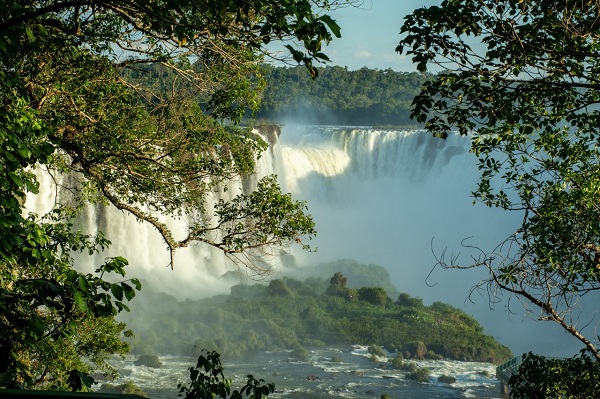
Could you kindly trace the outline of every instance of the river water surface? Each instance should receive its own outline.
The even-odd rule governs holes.
[[[270,398],[310,399],[323,398],[379,398],[383,395],[399,399],[436,398],[501,398],[499,383],[494,377],[495,365],[487,363],[465,362],[442,360],[425,360],[416,362],[419,367],[428,367],[431,371],[429,383],[418,383],[405,378],[407,372],[391,369],[388,359],[383,358],[372,361],[365,346],[347,347],[319,349],[312,350],[309,362],[301,362],[290,357],[290,351],[261,352],[245,359],[224,362],[225,376],[233,381],[232,388],[238,389],[245,384],[246,375],[251,374],[256,378],[275,384],[275,392]],[[189,377],[188,367],[196,366],[196,358],[160,357],[164,367],[157,369],[133,366],[134,358],[128,358],[115,364],[124,375],[114,383],[121,384],[130,381],[141,387],[152,399],[177,398],[177,383],[187,384]],[[437,378],[442,375],[454,376],[457,380],[454,384],[440,383]],[[342,361],[332,362],[333,356]]]

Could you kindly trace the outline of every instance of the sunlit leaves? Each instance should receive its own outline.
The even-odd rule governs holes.
[[[522,212],[522,226],[501,246],[507,253],[485,256],[478,265],[486,266],[491,274],[490,283],[521,296],[539,308],[546,317],[559,323],[571,333],[578,330],[568,319],[581,294],[596,292],[600,287],[598,276],[600,253],[599,163],[600,149],[597,138],[600,133],[600,114],[596,105],[600,100],[600,86],[597,79],[600,69],[597,55],[599,27],[596,23],[600,10],[596,3],[572,1],[561,2],[525,1],[478,2],[467,0],[447,1],[439,7],[421,8],[408,16],[402,28],[403,38],[398,49],[410,55],[421,71],[431,68],[440,72],[435,79],[425,84],[413,104],[413,116],[435,134],[442,137],[455,130],[472,138],[471,151],[477,156],[481,177],[473,197],[490,207]],[[577,337],[599,358],[597,350],[586,338]]]
[[[287,242],[294,242],[301,243],[301,237],[306,236],[310,237],[315,234],[314,222],[311,217],[305,214],[306,206],[305,202],[293,200],[290,194],[282,194],[274,176],[268,176],[259,182],[256,190],[248,195],[242,194],[228,202],[221,200],[214,206],[220,228],[224,232],[219,245],[227,252],[241,252],[247,249],[258,248],[267,244],[271,245],[275,244],[282,245]],[[305,244],[305,249],[310,248]]]
[[[3,294],[0,300],[1,316],[0,331],[4,337],[10,337],[10,344],[2,344],[2,350],[12,352],[12,358],[16,363],[25,358],[47,357],[45,350],[54,345],[66,346],[57,342],[66,337],[72,337],[79,328],[97,318],[108,317],[106,324],[114,323],[112,317],[120,311],[128,309],[123,301],[133,299],[136,290],[142,287],[137,279],[128,281],[109,282],[91,273],[85,274],[72,269],[71,251],[96,251],[107,244],[105,240],[87,236],[71,231],[69,226],[57,222],[36,224],[32,218],[26,219],[23,228],[29,230],[27,243],[14,252],[12,264],[2,263],[1,273]],[[66,377],[71,370],[69,364],[54,359],[45,363],[36,363],[40,366],[23,369],[9,363],[4,371],[8,378],[28,386],[36,384],[35,380],[45,372],[52,372],[56,381]],[[126,262],[123,258],[112,258],[99,268],[97,272],[115,273],[123,275]],[[90,351],[90,355],[109,354],[122,343],[116,338],[112,345],[104,346],[100,344]],[[83,354],[75,352],[76,359]],[[104,367],[104,363],[99,361],[98,365]]]
[[[289,0],[275,3],[267,0],[237,1],[149,1],[145,0],[88,2],[0,1],[0,110],[0,262],[0,352],[7,361],[0,365],[4,380],[30,387],[38,384],[53,387],[46,379],[56,378],[56,386],[83,389],[87,384],[80,371],[85,370],[84,357],[122,349],[110,340],[121,330],[101,329],[98,346],[87,352],[72,342],[78,340],[79,328],[102,318],[115,325],[112,316],[125,309],[141,285],[137,279],[117,282],[103,275],[125,276],[126,258],[110,257],[92,274],[75,269],[73,253],[82,252],[92,256],[110,245],[101,233],[94,237],[76,231],[71,220],[87,204],[111,204],[156,227],[171,251],[197,240],[231,251],[241,251],[258,246],[300,241],[301,234],[314,234],[312,220],[304,214],[305,206],[277,192],[273,183],[259,190],[265,199],[252,195],[243,196],[229,208],[223,206],[223,225],[233,230],[222,242],[209,242],[201,224],[186,239],[177,242],[160,217],[211,219],[205,212],[207,198],[233,180],[253,173],[256,161],[267,145],[247,130],[234,127],[247,113],[257,109],[264,82],[257,64],[264,60],[264,44],[274,40],[289,40],[290,50],[316,75],[312,62],[328,60],[320,48],[341,32],[336,22],[319,11],[347,1]],[[24,198],[40,190],[34,173],[49,170],[52,178],[67,174],[71,180],[56,184],[55,208],[43,217],[25,215]],[[239,212],[253,231],[246,237],[230,225],[235,220],[231,212]],[[65,356],[57,363],[51,355],[63,338]],[[160,76],[147,78],[156,65]],[[69,199],[61,198],[60,191],[68,192]],[[61,378],[73,371],[70,381]],[[264,210],[263,219],[255,210]]]

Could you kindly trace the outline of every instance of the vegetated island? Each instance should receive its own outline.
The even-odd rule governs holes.
[[[441,302],[425,306],[420,298],[402,292],[393,299],[385,289],[374,285],[374,275],[385,287],[393,287],[384,268],[376,265],[363,265],[347,259],[307,269],[316,274],[303,280],[292,277],[284,277],[261,283],[244,282],[232,287],[229,295],[219,295],[206,299],[180,301],[170,295],[153,291],[146,286],[142,295],[132,307],[138,306],[125,321],[135,334],[131,344],[133,354],[163,354],[187,356],[197,356],[202,349],[216,350],[227,357],[235,357],[257,351],[279,348],[292,349],[301,354],[304,348],[352,344],[379,346],[410,359],[447,359],[499,363],[511,357],[511,351],[492,337],[484,334],[483,329],[476,320],[461,310]],[[335,268],[341,270],[324,279],[318,274]]]

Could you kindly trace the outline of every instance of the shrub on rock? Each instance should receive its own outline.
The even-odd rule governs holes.
[[[455,383],[457,381],[455,377],[450,376],[446,375],[441,375],[438,379],[439,382],[449,384]]]
[[[159,359],[157,355],[140,355],[136,361],[133,363],[137,366],[145,366],[153,368],[159,368],[162,366],[162,362]]]

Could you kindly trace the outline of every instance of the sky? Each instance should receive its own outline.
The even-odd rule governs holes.
[[[440,4],[442,0],[364,0],[362,7],[347,7],[329,12],[342,29],[342,37],[334,40],[325,48],[325,52],[331,60],[333,65],[345,66],[352,70],[364,67],[379,69],[386,69],[390,68],[397,71],[414,71],[415,67],[407,56],[396,53],[395,49],[401,37],[400,30],[405,16],[418,8]]]

